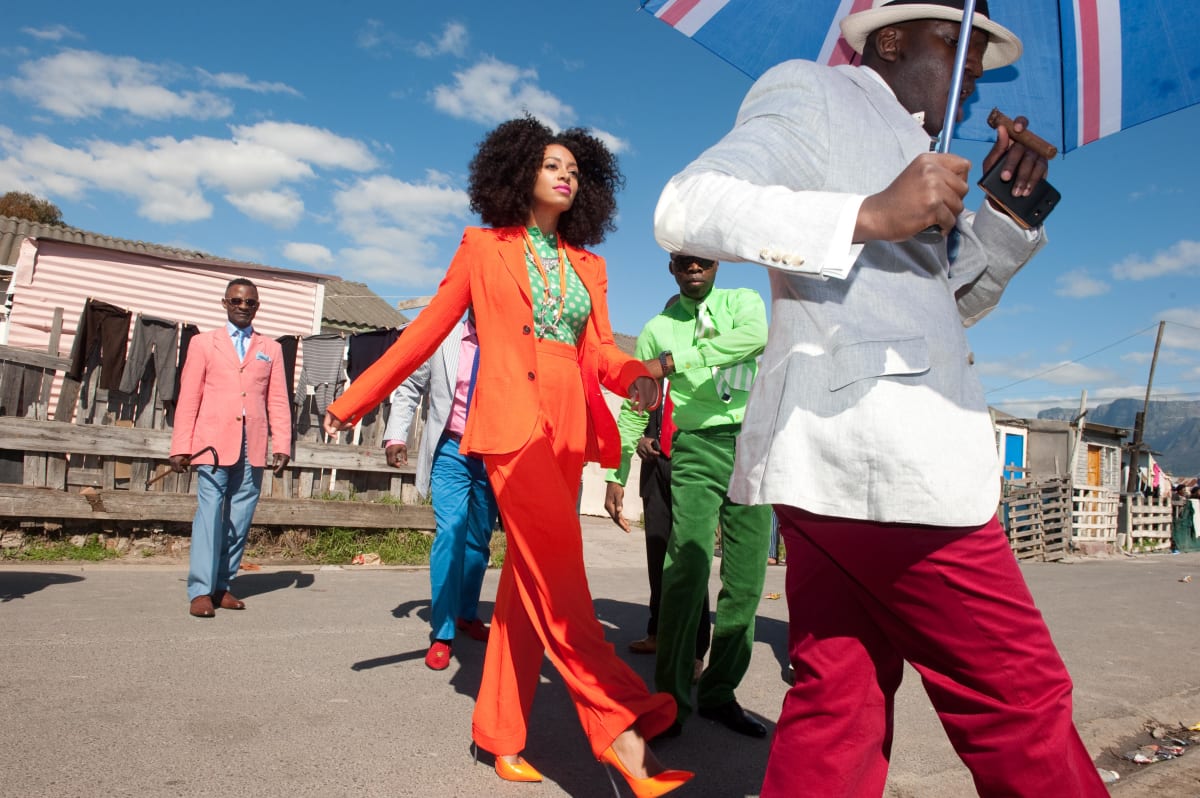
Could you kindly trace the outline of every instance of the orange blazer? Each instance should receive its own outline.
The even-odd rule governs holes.
[[[327,409],[343,422],[355,422],[390,395],[394,388],[427,360],[469,308],[473,308],[480,346],[479,368],[460,451],[472,454],[506,454],[520,449],[532,437],[539,406],[532,296],[521,227],[492,229],[466,228],[460,245],[432,301],[406,329],[396,343]],[[607,308],[607,277],[603,258],[563,242],[568,258],[590,295],[593,310],[577,344],[588,414],[587,459],[612,468],[620,463],[620,434],[600,391],[601,384],[623,397],[636,378],[650,375],[642,363],[622,352],[614,343]]]
[[[244,362],[239,359],[229,334],[223,327],[199,334],[191,340],[182,372],[179,395],[176,405],[170,455],[191,454],[207,446],[214,446],[218,454],[218,465],[234,465],[241,457],[243,414],[248,460],[253,467],[264,467],[269,436],[273,452],[290,454],[292,421],[281,348],[276,341],[257,333],[251,335]],[[207,452],[193,461],[196,465],[213,463],[213,456]]]

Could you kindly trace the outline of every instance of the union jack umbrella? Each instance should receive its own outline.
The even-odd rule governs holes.
[[[1200,102],[1200,3],[1195,0],[991,0],[990,17],[1019,36],[1025,52],[1014,65],[985,72],[966,106],[967,117],[955,131],[955,137],[988,142],[996,137],[985,121],[994,106],[1008,114],[1028,116],[1032,128],[1064,152],[1149,120]],[[839,21],[850,13],[871,8],[871,0],[643,0],[642,8],[699,43],[754,79],[784,59],[803,58],[833,65],[851,63],[857,57],[840,35]]]

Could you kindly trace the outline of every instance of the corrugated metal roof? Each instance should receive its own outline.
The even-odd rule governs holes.
[[[404,326],[410,320],[363,284],[344,281],[331,275],[273,267],[257,263],[222,258],[200,251],[170,247],[146,242],[115,238],[64,225],[48,225],[14,217],[0,216],[0,266],[14,267],[17,262],[22,241],[29,238],[66,243],[199,266],[215,267],[221,272],[254,277],[247,272],[267,273],[281,277],[297,276],[306,282],[314,279],[327,281],[322,309],[323,328],[338,331],[360,331]],[[0,270],[0,290],[6,289],[9,276]],[[97,286],[97,291],[104,292],[104,287]]]
[[[202,265],[234,268],[240,270],[269,271],[328,280],[339,279],[332,275],[286,269],[250,262],[221,258],[201,251],[176,248],[145,242],[111,237],[64,225],[48,225],[8,216],[0,216],[0,264],[12,266],[16,264],[20,249],[21,241],[28,237],[101,248],[109,250],[178,261],[182,260]]]
[[[329,331],[358,331],[402,327],[410,320],[362,283],[335,279],[326,283],[323,310],[323,328]]]

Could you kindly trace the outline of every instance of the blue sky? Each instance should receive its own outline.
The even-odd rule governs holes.
[[[653,207],[666,180],[727,130],[750,80],[637,7],[637,0],[581,0],[553,5],[522,0],[434,3],[356,2],[338,8],[302,0],[286,5],[244,1],[173,5],[143,2],[19,5],[5,10],[8,36],[0,54],[0,191],[27,190],[56,202],[69,224],[108,235],[200,250],[216,255],[361,280],[391,302],[432,293],[471,217],[464,192],[466,167],[477,142],[493,125],[526,110],[554,125],[590,127],[617,151],[628,183],[620,198],[619,230],[596,250],[608,259],[613,328],[634,335],[675,288],[651,231]],[[1075,405],[1085,389],[1090,403],[1144,394],[1158,320],[1169,321],[1155,377],[1154,398],[1200,399],[1200,163],[1193,146],[1200,108],[1194,107],[1089,145],[1051,163],[1051,179],[1065,197],[1048,224],[1050,244],[1013,282],[1000,308],[969,332],[990,404],[1022,416],[1052,405]],[[725,264],[718,284],[767,290],[764,270],[756,265]],[[979,164],[986,146],[960,142],[954,150]]]

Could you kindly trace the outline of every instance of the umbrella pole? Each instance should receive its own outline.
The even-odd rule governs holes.
[[[963,16],[954,64],[952,81],[946,106],[943,126],[935,150],[940,153],[948,153],[958,112],[965,62],[970,43],[976,0],[964,0]]]
[[[944,154],[950,152],[950,144],[959,107],[959,101],[966,58],[973,26],[973,17],[976,0],[964,0],[963,16],[953,69],[952,80],[946,105],[943,125],[936,143],[931,147],[931,151]],[[938,226],[932,225],[914,235],[915,240],[928,244],[939,244],[943,239],[943,234]]]

